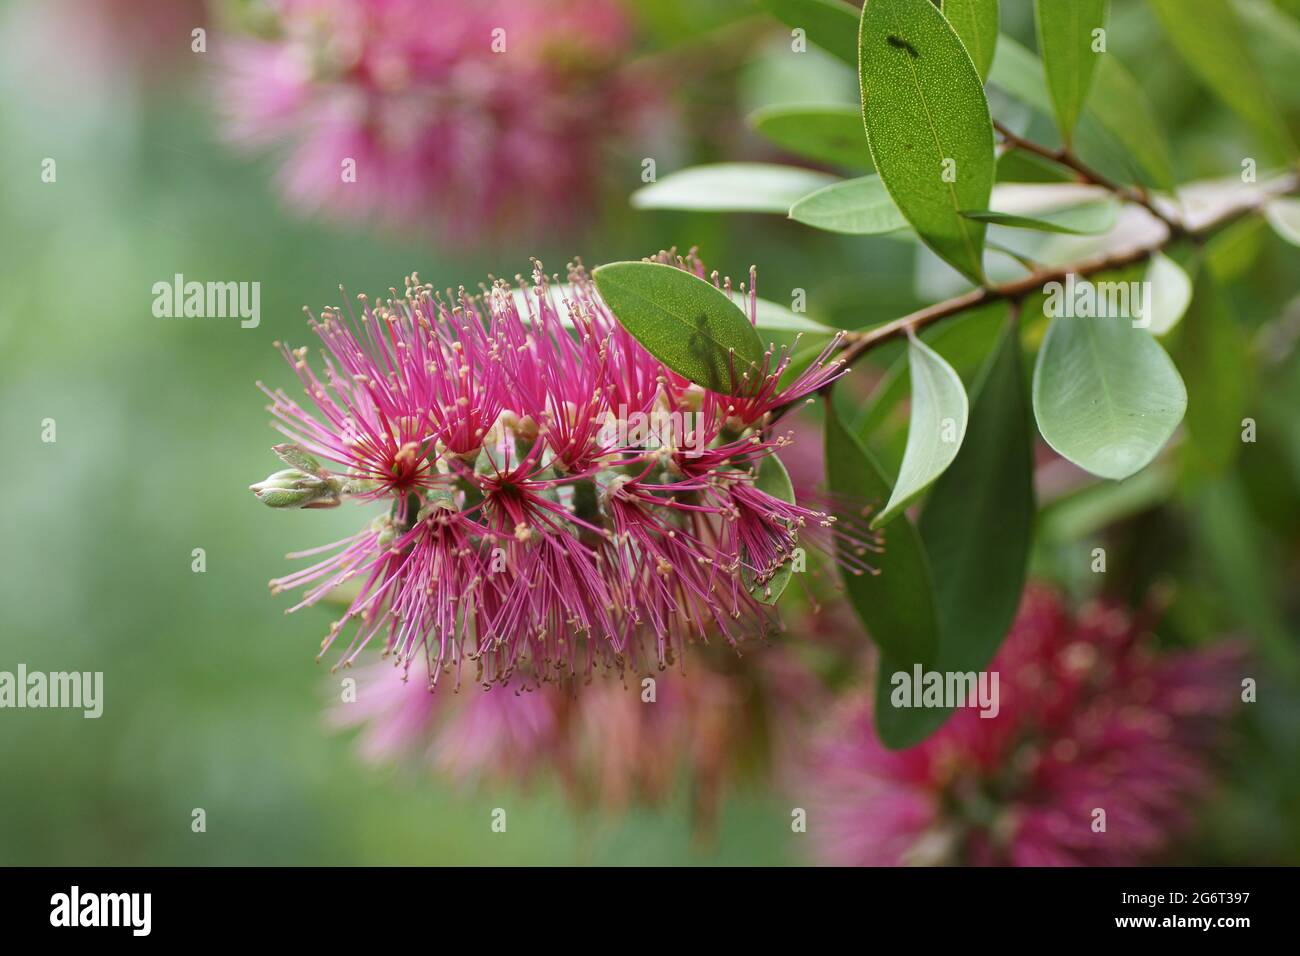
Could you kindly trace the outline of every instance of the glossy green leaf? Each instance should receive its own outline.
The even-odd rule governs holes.
[[[1276,199],[1269,202],[1265,208],[1266,218],[1274,230],[1282,239],[1294,245],[1300,246],[1300,200],[1292,199]]]
[[[822,230],[848,234],[883,234],[908,227],[908,222],[899,211],[888,191],[877,175],[872,175],[833,184],[801,198],[790,207],[789,214],[791,219]]]
[[[857,67],[857,47],[856,40],[859,11],[851,5],[841,0],[760,0],[761,5],[773,15],[793,29],[803,29],[807,39],[852,66]]]
[[[1181,56],[1212,92],[1277,145],[1289,150],[1293,148],[1293,143],[1272,101],[1267,80],[1246,42],[1242,24],[1232,5],[1224,0],[1149,0],[1166,34]]]
[[[1044,213],[1033,217],[988,210],[963,210],[963,216],[992,225],[1047,232],[1076,235],[1091,235],[1104,234],[1114,227],[1118,213],[1117,205],[1113,202],[1101,201]]]
[[[1149,463],[1167,442],[1183,417],[1187,404],[1187,391],[1170,358],[1147,331],[1133,327],[1131,317],[1074,317],[1060,312],[1069,302],[1068,293],[1057,304],[1038,356],[1033,379],[1033,407],[1041,435],[1059,454],[1093,474],[1112,479],[1124,479]]]
[[[985,226],[961,216],[961,209],[987,209],[995,171],[992,126],[981,80],[955,31],[928,0],[871,0],[863,10],[860,39],[860,68],[864,118],[876,169],[896,204],[924,242],[959,271],[977,283],[984,282],[982,256]]]
[[[981,79],[987,79],[995,54],[999,29],[999,15],[998,0],[942,0],[941,10],[966,48]]]
[[[1119,146],[1129,156],[1144,180],[1158,189],[1172,191],[1175,186],[1171,156],[1159,122],[1141,86],[1119,59],[1110,53],[1098,56],[1087,113]]]
[[[689,272],[661,263],[628,261],[598,266],[592,277],[604,301],[626,329],[667,367],[696,383],[719,393],[739,394],[747,385],[744,375],[753,373],[762,361],[764,346],[746,315],[724,292]]]
[[[904,517],[883,531],[883,549],[858,552],[846,538],[840,538],[841,574],[849,600],[874,643],[886,654],[899,661],[931,664],[938,643],[932,580],[920,538],[911,522]],[[889,492],[888,482],[867,450],[844,426],[846,411],[837,392],[826,405],[825,441],[828,485],[836,501],[836,520],[845,535],[866,535],[866,516]],[[854,573],[852,563],[866,560],[877,573]]]
[[[859,106],[816,105],[812,106],[773,106],[755,112],[750,118],[751,125],[767,139],[794,154],[818,161],[861,170],[872,169],[871,159]]]
[[[1145,276],[1149,291],[1149,299],[1146,305],[1145,320],[1149,323],[1146,328],[1152,335],[1163,336],[1173,329],[1185,313],[1192,299],[1193,288],[1191,280],[1181,266],[1164,254],[1157,252],[1151,257]]]
[[[1035,14],[1039,47],[1046,75],[1047,84],[1062,137],[1069,143],[1088,96],[1093,76],[1100,54],[1094,51],[1094,30],[1104,29],[1107,0],[1035,0]]]
[[[769,454],[762,459],[753,486],[785,502],[794,503],[795,497],[793,486],[787,470],[776,454]],[[792,557],[786,560],[763,581],[746,568],[742,568],[742,576],[751,594],[761,603],[772,605],[776,603],[788,585],[792,571]]]
[[[918,338],[909,339],[908,353],[912,392],[911,418],[906,447],[898,478],[887,504],[873,521],[873,526],[883,525],[895,517],[932,484],[954,460],[962,444],[966,429],[969,410],[967,396],[960,377],[942,357]]]
[[[838,181],[834,176],[801,168],[768,163],[722,163],[693,167],[669,174],[631,194],[631,204],[639,209],[669,209],[723,212],[748,212],[785,213],[800,197]]]
[[[918,527],[931,562],[941,634],[938,670],[977,671],[987,667],[1007,634],[1019,605],[1031,547],[1035,514],[1032,429],[1027,386],[1017,327],[1008,322],[973,392],[970,428],[960,454],[927,496]]]

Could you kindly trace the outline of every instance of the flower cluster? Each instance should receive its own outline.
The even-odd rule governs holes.
[[[345,218],[373,216],[387,223],[428,227],[461,243],[574,220],[591,205],[604,145],[629,130],[645,98],[619,68],[631,40],[625,13],[616,0],[270,0],[274,20],[263,38],[233,38],[222,46],[218,95],[230,139],[249,148],[284,146],[281,185],[292,205]]]
[[[617,812],[632,804],[657,805],[669,799],[683,775],[690,783],[694,823],[702,834],[710,829],[724,791],[744,772],[779,761],[796,728],[805,728],[824,690],[783,645],[775,645],[760,655],[706,660],[689,675],[667,674],[634,682],[600,680],[576,693],[573,687],[554,684],[531,690],[428,694],[417,680],[406,681],[392,668],[380,663],[359,670],[355,699],[334,705],[328,715],[332,724],[360,728],[359,747],[367,762],[380,763],[413,758],[453,784],[527,786],[543,768],[554,769],[568,799],[577,807]]]
[[[867,571],[864,535],[834,526],[832,517],[766,491],[757,477],[790,437],[773,433],[772,412],[832,382],[843,370],[833,340],[814,363],[782,385],[791,348],[769,349],[737,397],[707,391],[668,370],[618,323],[579,264],[570,267],[567,284],[549,279],[537,263],[530,279],[441,294],[409,276],[404,293],[373,304],[363,295],[359,314],[329,309],[310,321],[326,348],[323,376],[309,366],[306,349],[280,348],[296,370],[315,412],[264,386],[277,427],[291,442],[276,449],[289,468],[252,488],[266,503],[284,507],[326,507],[346,497],[389,503],[388,512],[351,538],[301,555],[331,554],[312,566],[271,583],[275,592],[307,585],[302,608],[353,580],[361,582],[348,610],[330,629],[322,654],[349,628],[343,662],[349,664],[377,637],[404,667],[421,654],[429,661],[430,682],[472,660],[479,683],[537,682],[609,669],[666,667],[685,643],[719,635],[732,644],[771,625],[770,584],[805,540],[836,549],[853,570]],[[719,283],[757,319],[752,270],[748,288]],[[706,276],[697,258],[661,253],[658,260]]]
[[[959,708],[939,732],[907,751],[887,751],[874,734],[869,700],[852,699],[829,725],[812,761],[820,824],[818,846],[823,861],[844,866],[955,863],[971,865],[1133,865],[1151,862],[1192,822],[1192,805],[1212,784],[1211,761],[1223,739],[1224,724],[1240,686],[1234,675],[1242,650],[1234,645],[1160,655],[1149,646],[1145,625],[1117,607],[1094,602],[1073,618],[1053,592],[1031,587],[1004,646],[989,668],[1001,675],[1000,713],[988,720],[974,708]],[[1105,829],[1098,827],[1098,809],[1105,811]]]

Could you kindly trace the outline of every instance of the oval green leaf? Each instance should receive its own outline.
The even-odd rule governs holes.
[[[932,582],[928,562],[915,527],[906,517],[885,530],[881,553],[868,552],[857,554],[848,538],[841,536],[838,545],[845,557],[861,561],[866,556],[877,574],[857,573],[842,560],[841,575],[851,604],[874,643],[893,659],[908,663],[932,664],[938,640]],[[872,506],[883,500],[889,491],[888,482],[870,454],[844,424],[848,412],[835,392],[826,404],[825,442],[828,485],[835,499],[837,523],[845,534],[865,533],[865,517]]]
[[[1014,620],[1026,576],[1035,513],[1032,426],[1024,368],[1016,325],[1008,322],[973,391],[970,426],[962,450],[928,495],[918,524],[933,570],[941,637],[938,669],[952,671],[982,670],[991,661]]]
[[[960,377],[942,357],[918,338],[912,336],[908,345],[909,369],[912,386],[912,407],[906,447],[898,477],[888,502],[872,523],[877,528],[893,519],[938,478],[957,456],[965,434],[969,410],[967,396]]]
[[[1087,98],[1100,53],[1093,51],[1094,38],[1093,30],[1104,29],[1107,0],[1035,0],[1035,14],[1039,47],[1054,110],[1062,137],[1069,144]]]
[[[1246,41],[1243,26],[1232,4],[1222,0],[1149,0],[1166,34],[1180,55],[1211,91],[1273,142],[1289,151],[1294,145],[1272,100],[1266,78]]]
[[[629,261],[606,264],[595,269],[591,277],[605,302],[627,331],[669,368],[693,382],[718,393],[739,394],[749,386],[765,352],[762,342],[745,314],[724,292],[689,272],[662,263]]]
[[[859,108],[852,106],[822,105],[818,106],[772,106],[757,111],[750,116],[750,124],[770,141],[794,154],[818,161],[860,170],[871,170],[871,157]]]
[[[1075,235],[1095,235],[1104,234],[1114,227],[1118,214],[1118,206],[1115,202],[1101,201],[1049,212],[1033,217],[988,210],[970,210],[962,212],[964,216],[988,224],[1021,229]]]
[[[855,235],[882,234],[906,228],[908,224],[879,177],[872,175],[833,184],[801,198],[789,208],[789,217],[806,225],[826,231]]]
[[[1149,293],[1143,317],[1148,331],[1153,335],[1163,336],[1173,329],[1186,312],[1192,298],[1193,288],[1191,280],[1181,266],[1163,253],[1157,252],[1152,256],[1147,268],[1145,279]]]
[[[835,330],[825,325],[776,302],[756,297],[755,321],[754,325],[757,330],[775,332],[807,332],[832,334]]]
[[[1300,246],[1300,200],[1290,199],[1274,199],[1265,206],[1265,214],[1268,221],[1277,235],[1292,245]]]
[[[999,15],[998,0],[943,0],[941,10],[961,40],[972,60],[981,79],[987,79],[994,57],[999,33]]]
[[[959,37],[930,0],[871,0],[863,10],[860,37],[860,72],[864,119],[876,169],[896,204],[924,242],[959,271],[977,283],[984,283],[982,257],[985,226],[961,216],[961,210],[987,208],[994,178],[994,151],[991,120],[981,81]]]
[[[931,568],[934,585],[939,641],[934,669],[947,673],[979,672],[989,665],[1012,625],[1024,585],[1032,542],[1035,508],[1033,486],[1033,444],[1023,365],[1015,325],[1006,325],[973,390],[970,432],[958,457],[933,488],[920,518],[919,531]],[[875,708],[877,726],[885,746],[900,748],[915,745],[940,727],[952,711],[945,708],[896,708],[890,703],[891,675],[905,668],[886,655],[878,672]]]
[[[762,6],[778,19],[792,28],[803,30],[808,40],[852,66],[857,67],[857,52],[856,35],[859,11],[842,0],[760,0]]]
[[[693,167],[669,174],[631,194],[631,204],[638,209],[664,209],[731,212],[786,213],[792,203],[801,197],[838,181],[834,176],[801,168],[768,163],[722,163]]]
[[[1187,407],[1187,391],[1169,356],[1144,329],[1134,328],[1128,317],[1093,318],[1068,316],[1055,311],[1036,361],[1033,382],[1033,406],[1040,432],[1049,445],[1068,460],[1097,476],[1119,480],[1133,474],[1149,463],[1171,437]]]
[[[1172,192],[1175,186],[1172,162],[1167,144],[1159,122],[1141,86],[1119,59],[1112,54],[1099,55],[1086,114],[1110,135],[1136,166],[1136,170],[1149,185]]]

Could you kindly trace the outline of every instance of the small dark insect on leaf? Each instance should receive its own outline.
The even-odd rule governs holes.
[[[920,55],[914,47],[907,41],[895,35],[888,35],[887,40],[888,44],[897,49],[904,50],[914,59],[918,59]]]

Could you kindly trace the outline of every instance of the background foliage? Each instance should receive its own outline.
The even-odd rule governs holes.
[[[709,266],[739,276],[755,261],[765,296],[807,288],[813,317],[852,329],[888,320],[945,295],[944,280],[912,243],[815,231],[780,217],[630,209],[645,155],[666,171],[717,160],[792,161],[744,120],[775,128],[791,104],[825,103],[830,125],[857,96],[855,72],[829,54],[790,55],[787,31],[744,0],[638,4],[648,57],[672,47],[702,51],[674,94],[676,134],[614,156],[604,214],[585,234],[495,245],[468,254],[419,238],[300,222],[281,210],[269,185],[269,164],[237,159],[216,139],[205,63],[188,53],[188,30],[175,38],[174,61],[111,69],[70,55],[55,68],[24,27],[35,4],[4,4],[0,67],[8,92],[0,124],[0,425],[7,468],[0,504],[0,668],[105,670],[107,708],[97,722],[68,711],[8,711],[0,715],[0,863],[252,863],[799,862],[802,850],[788,826],[790,801],[773,785],[752,785],[729,797],[710,843],[692,837],[685,789],[666,807],[615,818],[573,815],[550,780],[529,791],[457,793],[415,767],[377,772],[358,763],[348,738],[323,729],[320,712],[333,687],[310,661],[327,612],[283,617],[264,589],[288,550],[350,531],[348,515],[266,512],[244,488],[268,468],[265,447],[249,436],[266,418],[253,380],[282,381],[287,373],[269,343],[307,341],[300,307],[335,302],[338,287],[379,292],[412,268],[439,287],[524,270],[532,254],[556,270],[575,254],[592,263],[638,258],[661,248],[699,246]],[[1043,497],[1031,567],[1080,598],[1104,588],[1133,602],[1166,587],[1172,601],[1162,637],[1172,644],[1202,644],[1227,631],[1249,634],[1269,669],[1243,743],[1187,860],[1198,862],[1300,862],[1300,701],[1295,691],[1300,551],[1300,275],[1294,254],[1265,225],[1249,221],[1210,241],[1183,337],[1213,336],[1227,315],[1240,331],[1247,364],[1220,348],[1174,350],[1190,393],[1185,449],[1122,483]],[[1270,142],[1296,129],[1297,60],[1262,44],[1261,68],[1284,70],[1279,109],[1255,113],[1253,128],[1207,92],[1222,80],[1189,72],[1160,24],[1179,4],[1114,1],[1110,14],[1112,50],[1141,69],[1140,80],[1178,182],[1234,173],[1243,155],[1278,156]],[[262,282],[262,325],[251,331],[229,321],[157,320],[150,313],[152,284],[176,273]],[[992,338],[959,331],[983,319],[977,313],[922,337],[962,374],[974,405],[1012,400],[971,390]],[[1259,419],[1260,441],[1233,460],[1195,434],[1233,395]],[[907,436],[907,416],[885,405],[875,426],[881,457],[896,470]],[[860,415],[867,386],[887,378],[905,348],[900,342],[874,352],[845,414]],[[1001,29],[1030,48],[1036,44],[1031,5],[1005,0]],[[493,836],[486,823],[492,806],[510,807],[509,836]],[[1111,554],[1107,575],[1090,575],[1086,556],[1101,542]],[[58,186],[41,185],[37,171],[43,156],[59,157]],[[191,808],[207,809],[208,834],[190,832]],[[40,421],[57,419],[58,443],[39,442]],[[192,548],[207,550],[207,573],[190,572]],[[170,71],[160,83],[144,67]]]

